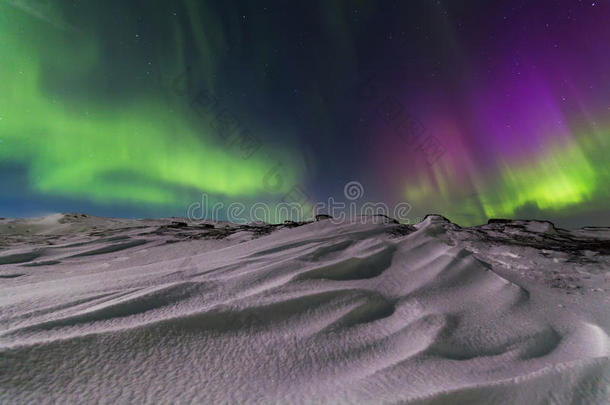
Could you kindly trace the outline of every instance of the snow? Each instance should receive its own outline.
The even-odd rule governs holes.
[[[513,221],[463,229],[438,216],[429,216],[415,227],[375,218],[365,221],[338,223],[332,220],[274,226],[257,223],[246,225],[215,224],[215,229],[190,220],[186,227],[171,224],[178,219],[142,220],[110,219],[70,214],[0,222],[0,403],[330,403],[607,404],[610,378],[609,299],[610,229],[597,227],[568,232],[541,221]]]

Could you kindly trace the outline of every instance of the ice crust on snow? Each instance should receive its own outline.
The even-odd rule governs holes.
[[[491,221],[486,225],[464,229],[439,216],[429,216],[415,227],[380,218],[340,223],[330,220],[302,223],[240,225],[171,219],[145,220],[110,219],[76,214],[58,214],[41,218],[0,221],[0,370],[0,403],[333,403],[606,404],[610,379],[610,296],[610,228],[587,228],[567,232],[543,221]]]

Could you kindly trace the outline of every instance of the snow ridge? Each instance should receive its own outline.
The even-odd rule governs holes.
[[[29,220],[0,220],[0,361],[0,402],[199,403],[459,403],[490,404],[607,403],[610,377],[610,349],[607,289],[609,231],[596,230],[563,231],[540,221],[497,221],[481,227],[461,228],[439,216],[428,216],[420,225],[411,226],[380,220],[338,223],[328,220],[306,223],[236,225],[175,220],[116,220],[69,214]],[[573,284],[579,288],[551,284],[558,274]],[[592,276],[600,292],[590,286]]]

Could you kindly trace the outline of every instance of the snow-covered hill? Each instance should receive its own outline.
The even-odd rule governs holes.
[[[36,219],[0,221],[0,403],[250,403],[607,404],[610,379],[610,229],[596,227],[567,232],[540,221],[498,221],[481,227],[461,228],[438,216],[430,216],[417,226],[395,224],[379,216],[352,223],[327,220],[309,223],[235,225],[174,220],[131,220],[60,214]]]

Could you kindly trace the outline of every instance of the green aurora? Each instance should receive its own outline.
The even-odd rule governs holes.
[[[364,202],[410,203],[409,221],[437,212],[462,225],[480,224],[493,217],[549,219],[568,226],[608,221],[610,166],[609,41],[589,41],[589,36],[602,38],[610,32],[599,10],[582,9],[582,17],[564,25],[541,25],[526,19],[527,32],[519,30],[520,25],[477,6],[452,6],[447,2],[415,2],[394,8],[370,2],[297,2],[291,5],[183,0],[170,3],[74,2],[59,0],[0,0],[0,165],[6,202],[1,208],[24,215],[67,207],[82,211],[115,215],[181,215],[205,194],[210,204],[239,202],[250,206],[260,201],[273,208],[296,187],[306,192],[307,201],[343,200],[343,185],[357,179],[366,190]],[[416,118],[446,151],[431,165],[416,146],[382,119],[390,99]],[[194,106],[195,95],[202,89],[215,96],[226,111],[261,142],[255,154],[244,156],[236,143],[223,141],[227,130],[218,127],[218,110]],[[372,102],[358,92],[371,76],[379,79],[377,99]],[[477,26],[455,24],[478,12],[491,14]],[[20,209],[22,202],[35,199],[34,210]],[[422,13],[430,13],[431,23],[420,22]],[[548,10],[540,6],[541,17],[547,18]]]
[[[200,193],[205,192],[223,198],[239,199],[283,193],[299,179],[296,163],[282,165],[283,182],[268,188],[263,180],[277,163],[256,155],[246,159],[223,146],[213,134],[213,129],[190,120],[188,106],[176,109],[168,107],[161,94],[117,101],[98,100],[92,96],[83,101],[55,95],[45,89],[45,71],[60,67],[62,76],[86,77],[100,62],[99,45],[84,34],[58,28],[3,2],[0,6],[0,76],[2,96],[0,100],[0,159],[24,167],[27,171],[28,185],[23,185],[40,194],[80,198],[103,204],[121,203],[150,204],[184,207]],[[281,156],[285,151],[266,148],[269,154]],[[87,88],[88,82],[78,84]]]

